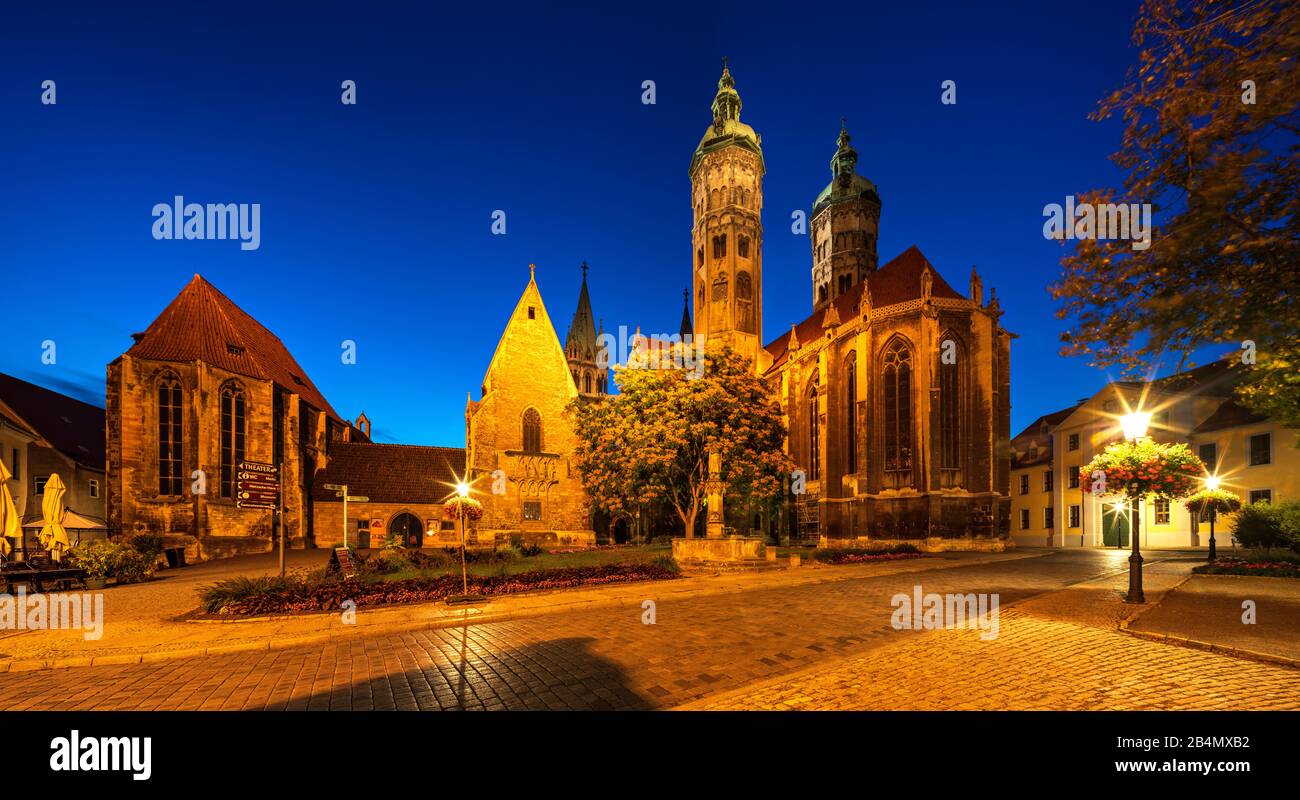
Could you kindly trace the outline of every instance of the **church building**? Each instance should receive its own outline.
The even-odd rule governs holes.
[[[762,181],[764,166],[760,135],[740,120],[741,100],[729,71],[724,69],[713,104],[713,120],[693,156],[689,169],[694,217],[692,249],[695,292],[695,334],[709,346],[726,345],[750,359],[780,405],[788,428],[787,450],[802,471],[804,481],[794,481],[793,538],[841,545],[867,539],[928,539],[930,548],[1004,546],[1009,533],[1009,346],[1013,336],[1000,326],[1001,309],[994,295],[985,301],[981,280],[972,267],[967,295],[956,291],[915,245],[878,267],[877,243],[882,202],[873,183],[856,172],[858,156],[843,126],[831,162],[831,181],[814,200],[811,221],[811,314],[762,346]]]

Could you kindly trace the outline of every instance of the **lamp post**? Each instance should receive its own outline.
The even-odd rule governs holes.
[[[1209,502],[1210,508],[1210,535],[1208,553],[1208,561],[1213,562],[1217,558],[1215,535],[1215,524],[1217,513],[1217,503],[1212,497]],[[1216,476],[1210,476],[1205,481],[1206,488],[1212,492],[1218,489],[1220,484],[1220,479]]]
[[[1143,559],[1140,552],[1140,521],[1139,508],[1140,498],[1130,498],[1131,506],[1132,550],[1129,560],[1130,569],[1129,588],[1125,601],[1129,603],[1145,603],[1142,571]],[[1121,426],[1126,440],[1134,444],[1145,438],[1151,417],[1151,412],[1134,411],[1121,417]]]
[[[466,504],[463,502],[457,504],[461,533],[462,578],[463,584],[463,594],[468,596],[466,561],[465,551],[466,543]],[[462,500],[469,497],[469,485],[463,481],[460,481],[457,486],[457,493]]]

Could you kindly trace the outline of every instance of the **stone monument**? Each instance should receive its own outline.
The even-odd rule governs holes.
[[[765,542],[761,537],[733,536],[726,535],[724,505],[726,483],[722,476],[722,468],[720,454],[711,451],[707,457],[708,471],[704,487],[707,499],[706,537],[699,538],[689,535],[685,538],[674,538],[673,543],[673,558],[683,565],[725,564],[743,566],[747,565],[767,567],[771,565],[766,558]]]

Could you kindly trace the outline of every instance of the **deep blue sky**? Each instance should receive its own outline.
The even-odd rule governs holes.
[[[1096,391],[1107,376],[1057,352],[1060,329],[1046,287],[1057,275],[1061,246],[1042,238],[1043,205],[1120,179],[1107,156],[1118,147],[1120,128],[1084,118],[1135,58],[1129,42],[1136,2],[1088,3],[831,3],[741,14],[750,4],[636,5],[625,15],[481,3],[482,13],[458,15],[387,4],[254,4],[166,4],[114,14],[99,4],[8,4],[0,28],[0,273],[20,300],[5,302],[0,371],[103,401],[103,370],[198,271],[279,336],[342,415],[369,414],[378,440],[461,445],[466,391],[476,393],[499,334],[535,263],[545,302],[562,338],[577,300],[580,260],[589,260],[592,304],[607,328],[676,331],[691,260],[688,161],[708,123],[722,56],[727,54],[744,103],[742,118],[762,134],[765,159],[764,329],[769,340],[810,313],[810,242],[789,232],[790,211],[806,209],[826,182],[842,114],[860,152],[859,171],[878,185],[883,202],[879,250],[882,264],[915,242],[961,293],[973,263],[1004,302],[1003,326],[1020,335],[1012,350],[1013,430]],[[261,202],[261,249],[246,253],[233,241],[154,241],[150,208],[178,194],[193,202]],[[343,366],[338,355],[344,338],[358,343],[358,364]],[[40,83],[57,80],[58,106],[40,104]],[[338,102],[344,78],[358,82],[357,106]],[[940,104],[940,82],[957,81],[958,105]],[[58,365],[42,366],[40,343],[57,341]],[[494,209],[507,211],[508,235],[489,232]],[[657,82],[657,105],[639,102],[646,78]]]

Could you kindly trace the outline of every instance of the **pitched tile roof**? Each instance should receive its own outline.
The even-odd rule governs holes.
[[[853,319],[865,285],[870,287],[872,303],[875,307],[892,305],[920,298],[922,294],[922,274],[926,267],[930,268],[933,278],[931,296],[953,299],[966,299],[950,286],[917,247],[913,245],[869,276],[867,281],[859,283],[834,299],[830,306],[842,321]],[[807,344],[820,338],[824,333],[823,322],[827,309],[817,311],[795,326],[796,336],[801,344]],[[764,348],[774,357],[774,367],[785,361],[790,337],[788,330]]]
[[[298,394],[307,402],[340,422],[344,421],[334,410],[279,339],[197,273],[191,281],[142,334],[136,334],[137,342],[125,353],[136,358],[180,362],[200,360],[234,373],[273,382],[290,391]]]
[[[5,374],[0,373],[0,399],[19,416],[24,427],[32,429],[58,451],[78,463],[102,471],[105,466],[106,434],[105,411],[101,408]]]
[[[350,495],[364,496],[377,503],[439,503],[447,500],[457,476],[465,473],[465,451],[461,448],[387,444],[335,442],[330,443],[328,466],[314,476],[312,497],[317,501],[333,501],[337,499],[333,490],[324,489],[324,484],[347,484]]]
[[[1228,400],[1219,406],[1210,416],[1194,429],[1192,433],[1202,433],[1209,432],[1267,421],[1267,417],[1252,412],[1232,400]]]
[[[1051,462],[1053,449],[1052,429],[1072,414],[1082,403],[1041,416],[1011,440],[1012,468],[1021,468]]]

